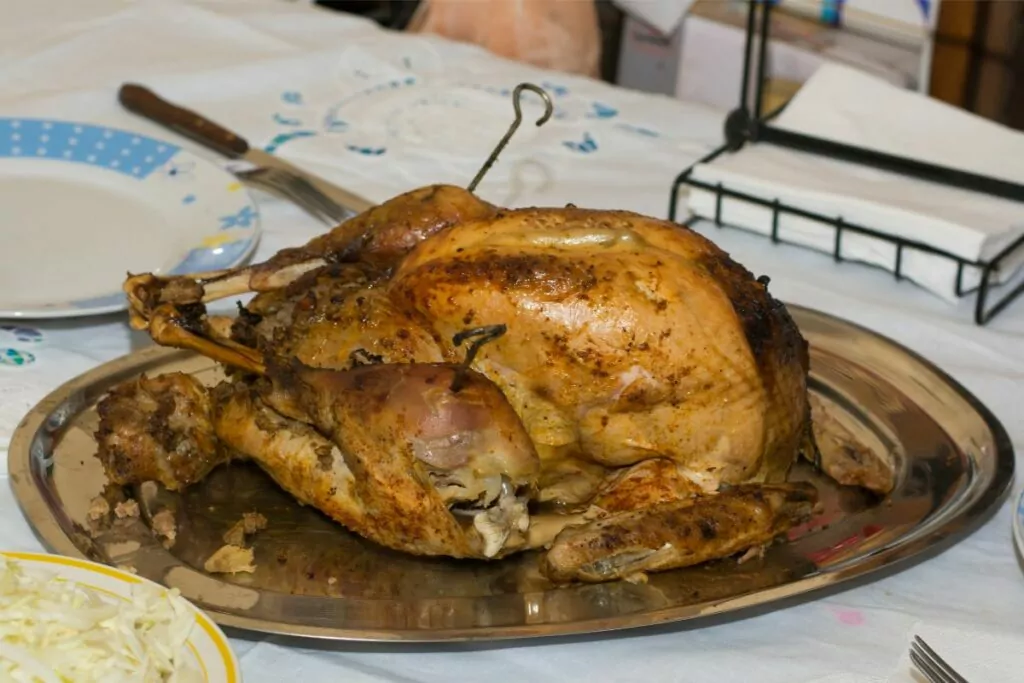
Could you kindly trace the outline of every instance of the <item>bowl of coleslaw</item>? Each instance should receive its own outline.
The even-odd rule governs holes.
[[[225,635],[212,620],[177,592],[113,567],[57,555],[17,552],[0,552],[0,681],[23,683],[242,683],[239,666]]]

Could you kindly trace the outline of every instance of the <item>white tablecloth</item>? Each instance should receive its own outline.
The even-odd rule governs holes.
[[[621,91],[598,83],[543,73],[484,56],[474,48],[383,32],[368,22],[295,3],[251,0],[192,3],[161,1],[8,2],[0,29],[0,115],[28,112],[93,120],[160,135],[166,133],[117,109],[115,90],[122,81],[137,80],[244,133],[256,145],[280,144],[276,151],[376,200],[431,181],[466,183],[512,116],[509,98],[500,91],[528,79],[543,84],[556,95],[560,117],[540,130],[526,123],[479,190],[485,198],[508,205],[575,203],[582,206],[626,208],[665,217],[670,185],[678,171],[720,140],[722,113],[683,103]],[[712,626],[663,628],[599,638],[491,645],[422,646],[322,645],[231,633],[247,683],[285,681],[654,681],[795,683],[912,680],[902,661],[911,629],[956,627],[969,631],[1024,635],[1024,580],[1011,543],[1009,503],[983,528],[942,555],[891,577],[785,609]],[[852,264],[835,265],[829,258],[737,231],[698,227],[758,274],[770,274],[774,293],[787,301],[822,309],[887,334],[937,363],[986,403],[1003,422],[1018,450],[1024,449],[1024,421],[1020,394],[1024,381],[1024,301],[982,329],[974,326],[967,301],[956,307],[883,273]],[[0,366],[0,450],[18,419],[41,395],[72,376],[148,342],[116,315],[70,322],[0,322],[0,347],[18,349],[35,362]],[[290,205],[259,196],[264,236],[256,259],[307,240],[323,228]],[[7,486],[0,490],[0,549],[40,549]],[[416,80],[398,94],[370,92],[382,82]],[[329,113],[347,105],[347,128],[330,130]],[[298,128],[314,134],[280,141]],[[362,154],[359,149],[383,147],[385,154]]]

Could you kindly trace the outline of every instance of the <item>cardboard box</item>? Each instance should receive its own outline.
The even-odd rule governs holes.
[[[660,93],[731,110],[738,105],[742,80],[747,4],[742,0],[703,0],[696,2],[681,0],[626,0],[616,3],[626,13],[620,50],[617,83],[622,86],[648,92]],[[777,10],[773,11],[772,31],[767,53],[769,79],[777,84],[802,83],[825,61],[833,61],[860,68],[902,87],[927,90],[931,48],[930,33],[920,26],[916,34],[908,29],[902,39],[894,39],[892,33],[874,36],[858,31],[831,28],[814,19]],[[812,0],[795,0],[805,4]]]

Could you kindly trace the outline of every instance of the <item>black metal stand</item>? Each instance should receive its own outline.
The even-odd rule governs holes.
[[[721,211],[723,198],[735,199],[771,209],[772,215],[771,240],[775,243],[784,242],[779,236],[779,215],[788,214],[828,225],[836,229],[832,255],[836,262],[842,261],[841,248],[844,234],[853,233],[872,237],[893,244],[895,248],[894,276],[898,280],[903,279],[902,267],[903,251],[908,248],[948,258],[957,263],[955,291],[958,298],[968,294],[962,282],[966,267],[975,267],[981,270],[980,283],[976,290],[975,323],[983,326],[1024,292],[1024,282],[987,307],[993,277],[1008,260],[1024,247],[1024,237],[1019,238],[989,260],[972,261],[923,243],[892,236],[867,227],[846,222],[840,217],[828,216],[783,204],[777,199],[769,200],[692,179],[694,166],[709,162],[723,154],[737,151],[747,144],[768,144],[873,167],[887,171],[1024,203],[1024,185],[861,148],[776,128],[769,122],[782,111],[784,106],[768,115],[762,113],[763,94],[772,2],[749,0],[744,67],[739,108],[730,113],[725,122],[725,144],[679,174],[673,184],[669,209],[669,220],[676,220],[679,188],[684,184],[715,193],[715,225],[722,226]],[[749,103],[750,81],[752,75],[756,78],[753,114]],[[758,38],[756,69],[751,64],[755,34]],[[760,6],[760,25],[757,20]]]

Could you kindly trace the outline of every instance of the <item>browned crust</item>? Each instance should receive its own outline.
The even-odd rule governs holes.
[[[809,517],[817,501],[817,491],[809,484],[755,485],[735,487],[715,495],[694,497],[612,515],[579,527],[571,527],[559,533],[542,563],[542,572],[554,582],[561,583],[574,581],[599,582],[630,577],[638,573],[676,569],[726,557],[771,543],[776,537]]]

